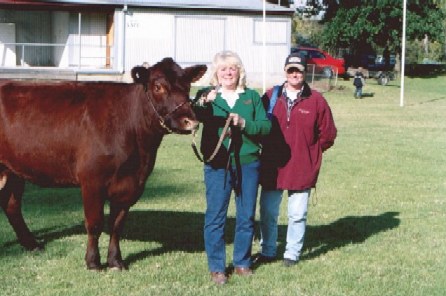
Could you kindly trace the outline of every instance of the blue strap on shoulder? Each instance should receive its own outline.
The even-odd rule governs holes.
[[[274,86],[271,98],[270,97],[269,106],[267,112],[267,116],[270,120],[272,118],[273,110],[277,101],[278,97],[278,94],[280,86],[276,85],[277,86]]]

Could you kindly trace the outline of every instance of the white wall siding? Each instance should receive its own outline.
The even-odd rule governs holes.
[[[174,15],[170,14],[163,14],[146,12],[139,10],[132,11],[130,14],[126,15],[125,36],[125,46],[126,48],[125,63],[126,72],[136,65],[141,65],[144,61],[152,65],[165,57],[174,57]]]
[[[167,11],[159,10],[140,9],[131,11],[126,17],[125,46],[126,44],[125,65],[126,73],[134,66],[147,62],[152,65],[165,57],[172,57],[182,66],[205,63],[209,66],[215,53],[222,50],[233,50],[239,54],[247,71],[248,82],[257,87],[262,84],[263,59],[263,25],[261,17],[241,14],[194,13],[189,11]],[[266,27],[266,50],[265,69],[268,74],[267,79],[267,86],[283,81],[283,63],[289,51],[290,45],[291,20],[288,16],[280,17],[267,18]],[[207,76],[201,82],[206,83]]]
[[[252,79],[257,81],[261,80],[263,63],[265,63],[266,75],[266,86],[269,87],[275,84],[281,83],[285,79],[283,70],[285,60],[289,53],[291,41],[291,20],[288,18],[268,18],[265,23],[265,36],[263,33],[264,24],[262,18],[255,18],[253,26],[253,40],[258,53],[259,60],[256,61],[257,67],[256,66],[257,71],[253,71],[252,75],[253,75]],[[265,58],[263,58],[263,38],[265,38]]]
[[[202,63],[209,63],[213,57],[213,54],[225,48],[225,35],[226,19],[227,18],[201,15],[203,16],[175,16],[175,57],[178,62],[183,64]]]
[[[262,80],[263,63],[265,63],[265,71],[269,75],[266,77],[268,86],[274,84],[278,83],[282,80],[283,66],[284,61],[289,51],[290,39],[282,39],[279,43],[276,36],[284,36],[284,33],[267,30],[266,39],[265,58],[263,52],[263,26],[262,19],[258,17],[229,16],[230,21],[227,22],[229,26],[227,40],[228,38],[227,49],[236,51],[241,57],[247,71],[248,82],[254,86],[258,86]],[[282,24],[282,30],[287,30],[289,35],[291,24],[288,19],[268,19],[266,26],[268,29],[272,23],[277,30],[277,23]]]

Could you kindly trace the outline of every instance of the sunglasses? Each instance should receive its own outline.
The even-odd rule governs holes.
[[[302,71],[296,67],[292,67],[286,70],[288,71],[285,71],[289,74],[293,74],[291,73],[298,72],[303,73],[303,71]]]

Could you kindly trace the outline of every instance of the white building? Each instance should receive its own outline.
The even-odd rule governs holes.
[[[146,62],[153,64],[165,57],[172,57],[182,66],[197,64],[210,64],[214,53],[223,50],[234,50],[240,55],[248,73],[248,79],[251,85],[260,85],[265,71],[268,85],[280,82],[283,78],[283,65],[285,58],[289,52],[291,39],[291,20],[295,10],[272,4],[265,4],[260,0],[227,0],[223,1],[193,0],[166,0],[162,2],[149,0],[117,0],[77,1],[73,0],[57,1],[31,1],[8,0],[0,2],[0,76],[4,77],[13,72],[34,73],[38,70],[66,71],[75,73],[77,77],[89,75],[119,78],[125,77],[133,66]],[[265,23],[263,16],[263,6],[265,5]]]

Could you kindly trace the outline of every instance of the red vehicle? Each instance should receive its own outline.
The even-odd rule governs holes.
[[[343,58],[335,58],[331,56],[326,52],[322,50],[317,48],[305,47],[299,47],[295,48],[291,48],[291,53],[298,53],[302,54],[302,56],[306,58],[308,64],[315,64],[317,72],[321,71],[326,77],[332,77],[336,72],[338,76],[343,76],[346,72],[345,66],[345,62]]]

